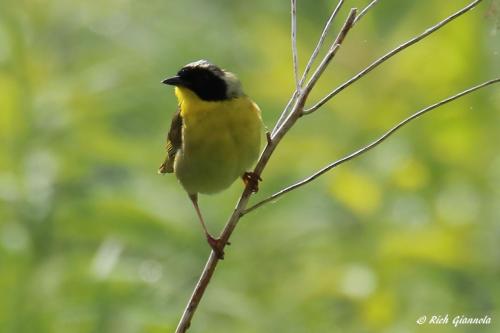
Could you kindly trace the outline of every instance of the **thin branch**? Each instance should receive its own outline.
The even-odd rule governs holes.
[[[315,72],[306,86],[301,93],[295,92],[289,104],[293,105],[289,113],[284,119],[283,124],[278,127],[276,126],[270,139],[267,143],[259,158],[253,171],[256,176],[260,176],[270,159],[274,151],[283,137],[303,114],[304,106],[310,91],[328,63],[330,62],[332,57],[327,54],[318,68]],[[185,333],[189,327],[194,314],[203,295],[220,260],[214,252],[212,251],[203,270],[198,282],[194,290],[183,313],[175,333]],[[222,243],[226,245],[238,222],[245,212],[249,212],[257,207],[254,206],[246,210],[245,209],[252,194],[251,186],[247,185],[240,197],[234,210],[223,229],[219,237]],[[339,33],[338,43],[336,43],[330,48],[329,53],[334,55],[346,34],[353,25],[354,21],[348,19],[344,25],[345,33]],[[355,157],[364,152],[356,152],[345,158],[345,161],[338,161],[337,165]],[[498,82],[498,78],[489,83]],[[482,0],[479,0],[474,3],[476,4]],[[373,148],[368,146],[367,150]],[[336,167],[334,165],[329,168]]]
[[[259,207],[276,199],[287,193],[311,182],[320,176],[334,168],[363,154],[380,144],[402,127],[430,111],[440,107],[461,97],[492,84],[498,83],[500,82],[500,78],[496,78],[485,82],[470,88],[429,106],[419,111],[408,117],[393,127],[376,140],[354,152],[328,165],[316,172],[312,175],[298,182],[279,191],[267,198],[246,209],[243,213],[243,216]]]
[[[357,14],[357,9],[353,7],[350,11],[348,16],[335,40],[315,72],[313,74],[311,78],[306,87],[310,91],[314,86],[338,51],[347,34],[352,27]]]
[[[311,114],[325,104],[333,97],[380,65],[398,53],[423,39],[455,19],[464,14],[479,4],[483,0],[475,0],[467,6],[451,15],[437,24],[429,28],[422,33],[416,36],[392,50],[374,62],[363,70],[331,92],[316,104],[310,108],[304,111],[304,114]]]
[[[339,0],[339,1],[326,23],[321,34],[317,44],[306,66],[303,74],[301,79],[301,83],[304,82],[313,64],[316,59],[329,31],[334,20],[341,8],[345,0]]]
[[[317,57],[321,48],[334,20],[343,4],[345,0],[339,0],[339,1],[326,23],[321,34],[317,44],[311,56],[308,61],[299,83],[296,82],[296,86],[301,87],[303,84],[311,68],[313,63]],[[275,126],[271,132],[273,135],[275,132],[281,125],[288,115],[291,107],[296,100],[299,93],[299,89],[296,89],[291,97],[288,102],[284,110],[281,114]],[[297,76],[294,77],[297,78]]]
[[[344,0],[339,0],[339,1],[326,23],[316,46],[307,64],[303,74],[299,83],[299,86],[302,86],[313,64],[316,59],[336,16],[344,3]],[[283,122],[289,114],[290,108],[296,100],[298,96],[298,92],[296,89],[295,91],[289,100],[284,110],[281,114],[276,124],[270,134],[275,134],[276,130],[281,126]],[[380,0],[374,0],[366,6],[357,16],[351,26],[353,26],[360,21],[360,19]]]
[[[285,119],[286,119],[290,112],[290,108],[294,105],[298,96],[299,95],[297,90],[295,90],[286,105],[284,109],[281,113],[280,116],[271,132],[271,137],[275,134],[278,129],[282,124]]]
[[[356,9],[351,9],[350,13],[334,43],[318,68],[313,75],[311,79],[298,97],[289,115],[283,124],[272,137],[268,141],[254,169],[253,173],[259,176],[267,164],[272,154],[283,137],[293,125],[302,113],[305,102],[311,90],[319,77],[333,57],[351,27],[356,15]],[[192,318],[217,266],[219,259],[216,254],[212,251],[185,309],[175,333],[182,333],[186,332],[190,325]],[[223,245],[226,244],[243,213],[252,194],[251,188],[247,185],[238,201],[237,205],[219,237]]]
[[[359,14],[356,19],[354,23],[354,24],[358,22],[374,5],[378,3],[379,0],[372,0]]]
[[[345,37],[352,27],[357,13],[357,9],[353,7],[350,11],[348,16],[334,42],[320,64],[303,90],[303,93],[298,96],[297,104],[294,108],[295,112],[291,112],[280,127],[276,130],[276,135],[272,137],[273,140],[279,135],[283,136],[294,123],[302,114],[304,104],[310,92],[314,87],[317,81],[323,73],[337,52],[345,38]],[[302,104],[301,106],[297,106],[298,104]]]
[[[298,66],[298,62],[297,39],[297,23],[296,4],[296,0],[291,0],[291,29],[292,51],[293,64],[294,78],[297,92],[300,92],[301,86],[299,81]]]

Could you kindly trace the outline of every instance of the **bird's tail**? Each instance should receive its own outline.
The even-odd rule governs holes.
[[[169,173],[173,173],[174,169],[173,170],[174,159],[171,159],[167,157],[163,163],[160,166],[158,170],[158,173],[161,174]]]

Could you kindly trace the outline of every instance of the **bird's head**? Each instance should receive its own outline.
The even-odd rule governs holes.
[[[177,72],[177,75],[163,80],[162,83],[188,89],[195,93],[201,99],[207,101],[220,101],[239,97],[243,95],[241,84],[237,77],[232,73],[228,72],[205,60],[201,60],[187,64]]]

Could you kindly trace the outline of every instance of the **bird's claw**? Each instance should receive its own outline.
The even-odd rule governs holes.
[[[224,252],[223,250],[225,245],[222,240],[221,238],[217,239],[209,235],[207,235],[207,241],[210,246],[219,260],[223,260],[224,258]],[[227,245],[230,245],[230,242],[226,242]]]
[[[257,193],[259,189],[259,181],[262,181],[262,178],[257,174],[253,172],[245,172],[242,177],[243,181],[249,188],[252,193]]]

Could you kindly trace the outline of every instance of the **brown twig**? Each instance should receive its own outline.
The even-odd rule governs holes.
[[[298,62],[297,39],[297,25],[296,4],[296,0],[291,0],[291,36],[292,52],[293,70],[295,83],[297,92],[300,92],[301,86],[299,81],[298,66]]]
[[[355,22],[353,24],[357,23],[374,5],[378,3],[379,0],[372,0],[358,15],[356,18]]]
[[[416,36],[397,47],[378,59],[363,70],[347,81],[331,92],[317,103],[315,105],[304,111],[304,114],[311,114],[325,104],[333,97],[355,82],[386,61],[398,53],[423,39],[455,19],[464,14],[479,4],[483,0],[475,0],[470,4],[441,21],[437,24],[427,29],[422,33]]]
[[[300,89],[304,83],[307,76],[314,62],[317,57],[327,35],[333,23],[335,18],[340,10],[345,0],[339,0],[337,5],[331,14],[325,25],[312,54],[311,55],[305,68],[299,83],[296,83],[296,88],[276,123],[271,133],[275,133],[276,130],[281,126],[283,121],[289,116],[290,109],[296,100],[298,96]],[[292,46],[294,41],[292,36]],[[295,78],[297,77],[294,72]],[[292,9],[292,14],[294,13]]]
[[[260,176],[277,146],[281,140],[301,115],[303,111],[304,105],[311,90],[314,86],[317,80],[328,64],[333,58],[337,50],[351,27],[356,14],[356,9],[352,9],[335,42],[332,46],[320,65],[313,75],[311,79],[298,96],[297,100],[289,115],[275,134],[270,137],[253,171],[255,175]],[[190,298],[177,327],[176,333],[182,333],[186,332],[190,325],[192,318],[218,264],[219,260],[216,254],[212,251]],[[219,237],[222,244],[227,244],[232,233],[243,213],[252,194],[251,188],[247,185],[242,193],[234,210]]]
[[[312,75],[302,92],[299,93],[295,107],[285,119],[282,125],[277,130],[275,135],[271,135],[274,141],[276,136],[280,139],[291,127],[295,122],[303,113],[304,106],[309,94],[314,87],[318,80],[332,60],[336,54],[345,37],[352,27],[352,24],[356,16],[357,10],[356,8],[352,8],[348,16],[334,42],[331,46],[318,67]]]
[[[312,53],[310,58],[305,68],[302,76],[300,82],[302,86],[312,66],[318,55],[320,50],[323,45],[327,35],[334,21],[344,2],[344,0],[339,0],[337,5],[331,14],[325,25],[319,38],[316,46]]]
[[[309,72],[321,49],[333,23],[343,4],[344,4],[344,0],[339,0],[336,6],[332,12],[329,18],[326,22],[315,48],[310,57],[303,73],[298,86],[301,87],[305,81]],[[289,114],[290,109],[293,104],[296,100],[298,93],[300,89],[296,89],[290,98],[285,108],[281,114],[273,129],[270,133],[275,133],[276,130],[281,126],[283,121]],[[352,27],[360,21],[360,19],[380,0],[373,0],[358,14],[352,23]]]
[[[261,175],[274,151],[282,139],[299,118],[303,115],[305,103],[311,90],[338,50],[345,36],[359,19],[356,19],[356,9],[352,9],[338,36],[302,91],[294,91],[288,105],[293,105],[288,113],[288,106],[283,112],[282,116],[268,138],[267,143],[253,171],[257,176]],[[223,244],[227,243],[238,222],[242,216],[269,201],[311,181],[323,173],[336,166],[360,155],[378,144],[400,127],[413,119],[430,110],[451,101],[486,85],[498,82],[496,79],[470,89],[447,99],[425,109],[407,119],[388,132],[376,142],[355,152],[336,162],[336,164],[327,166],[328,170],[320,171],[312,176],[279,192],[273,196],[245,210],[252,193],[250,186],[246,186],[225,226],[220,235]],[[195,312],[219,262],[217,255],[212,251],[184,311],[177,327],[176,333],[185,333],[188,329]],[[335,90],[307,112],[311,113],[329,100],[336,94],[399,51],[416,42],[477,5],[482,0],[476,0],[468,6],[443,21],[429,32],[428,31],[404,44],[408,45],[383,57],[353,78]],[[376,1],[372,1],[364,10],[368,10]],[[292,10],[292,16],[297,14]]]

